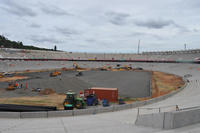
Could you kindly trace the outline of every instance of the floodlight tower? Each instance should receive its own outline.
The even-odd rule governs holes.
[[[138,55],[140,52],[140,39],[138,42]]]
[[[184,48],[186,51],[186,46],[188,45],[184,44]]]

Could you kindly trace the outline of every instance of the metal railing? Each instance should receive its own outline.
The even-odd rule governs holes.
[[[154,108],[148,107],[150,108],[138,108],[137,112],[137,116],[145,114],[149,114],[158,113],[165,112],[178,111],[179,109],[178,105],[169,105],[171,106],[166,106]]]

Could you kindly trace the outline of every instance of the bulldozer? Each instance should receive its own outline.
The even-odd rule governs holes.
[[[63,103],[64,109],[67,110],[73,110],[75,108],[80,109],[84,109],[86,105],[83,99],[84,98],[77,97],[77,94],[74,92],[73,92],[70,91],[66,93],[66,97]]]
[[[52,72],[50,73],[50,77],[55,77],[62,74],[60,73],[62,72],[56,71],[54,72]]]

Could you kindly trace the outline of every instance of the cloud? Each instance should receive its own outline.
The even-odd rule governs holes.
[[[31,40],[36,43],[60,43],[63,42],[59,40],[54,38],[55,37],[49,36],[44,36],[32,35],[28,38]]]
[[[41,11],[46,14],[50,15],[61,16],[67,15],[71,15],[73,14],[69,13],[63,9],[55,6],[47,6],[43,4],[41,4]]]
[[[11,0],[8,0],[4,1],[4,6],[0,6],[0,8],[6,11],[7,11],[7,12],[20,17],[28,16],[33,17],[37,15],[36,12],[35,12],[30,8],[26,7],[28,6],[23,4],[25,3],[16,3],[15,1]]]
[[[124,25],[126,22],[127,17],[131,16],[130,15],[125,13],[113,12],[106,12],[105,15],[108,19],[109,22],[115,25]]]
[[[97,41],[94,39],[87,39],[84,41],[91,43],[93,43]]]
[[[151,19],[144,21],[137,20],[133,23],[138,26],[143,27],[154,29],[161,29],[165,27],[170,25],[174,25],[175,24],[173,20],[164,20],[160,19],[154,20],[155,19]]]
[[[138,37],[136,36],[143,37],[152,37],[158,40],[163,40],[164,38],[158,35],[152,34],[152,33],[138,32],[134,32],[130,34],[129,37],[131,36],[134,37]]]
[[[73,29],[69,28],[65,28],[55,27],[55,30],[59,33],[63,35],[68,37],[72,35],[76,35],[81,33]]]
[[[34,28],[40,28],[41,26],[41,25],[33,23],[29,25],[31,26],[29,27]]]

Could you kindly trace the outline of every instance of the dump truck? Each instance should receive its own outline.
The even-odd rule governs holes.
[[[66,93],[66,97],[63,103],[64,109],[67,110],[73,110],[75,108],[80,109],[84,109],[85,107],[85,103],[83,99],[84,98],[77,97],[77,94],[74,92],[70,91]]]
[[[62,72],[54,71],[56,72],[51,72],[50,75],[50,77],[55,77],[62,74],[60,73]]]

